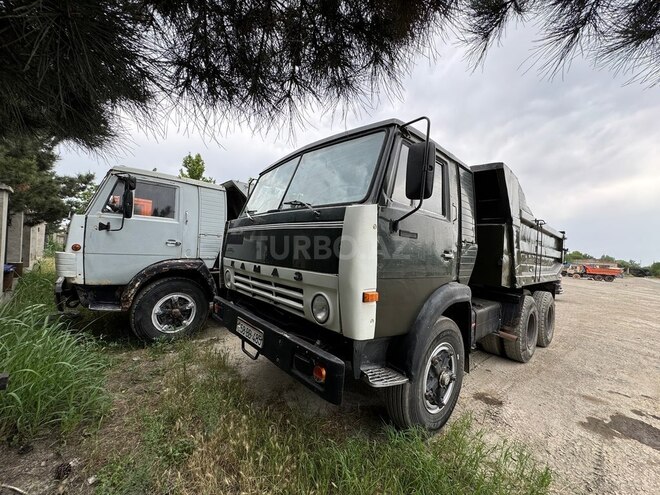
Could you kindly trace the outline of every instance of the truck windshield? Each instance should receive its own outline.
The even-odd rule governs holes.
[[[284,163],[278,167],[260,176],[258,181],[244,211],[250,214],[258,214],[276,210],[356,202],[364,199],[372,179],[384,140],[385,132],[381,131],[308,152]]]

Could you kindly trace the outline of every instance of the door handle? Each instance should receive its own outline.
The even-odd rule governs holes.
[[[168,239],[165,243],[166,246],[180,246],[181,244],[181,242],[177,240],[173,239]]]
[[[454,254],[451,252],[446,251],[441,254],[441,257],[447,260],[454,259]]]

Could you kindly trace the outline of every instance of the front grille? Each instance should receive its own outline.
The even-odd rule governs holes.
[[[304,316],[303,289],[255,276],[235,271],[234,276],[234,283],[236,290],[249,296],[268,301],[272,304],[283,307],[293,312]]]

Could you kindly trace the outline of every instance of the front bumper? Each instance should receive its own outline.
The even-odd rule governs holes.
[[[56,306],[58,312],[65,312],[66,306],[73,308],[78,302],[78,296],[77,292],[70,282],[67,281],[65,277],[61,276],[56,279],[54,287],[54,293]]]
[[[213,318],[222,322],[228,330],[240,338],[244,349],[248,346],[255,350],[255,354],[246,353],[255,359],[261,354],[324,399],[334,404],[340,404],[342,400],[345,369],[345,364],[343,360],[313,344],[272,324],[246,309],[226,299],[216,296],[214,302]],[[239,317],[250,325],[263,332],[263,345],[257,350],[254,345],[236,331],[237,321]],[[312,371],[316,365],[325,367],[325,381],[321,384],[314,380]]]
[[[55,301],[58,312],[65,312],[65,305],[63,293],[64,291],[65,277],[61,276],[56,279],[54,289]]]

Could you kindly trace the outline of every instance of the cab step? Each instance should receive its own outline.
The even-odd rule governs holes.
[[[381,388],[395,386],[403,384],[409,381],[408,377],[388,367],[370,367],[361,369],[362,375],[361,374],[362,380],[366,382],[370,386],[376,388]]]
[[[121,306],[117,304],[107,303],[90,303],[88,307],[89,310],[99,311],[103,311],[118,312],[122,311]]]

